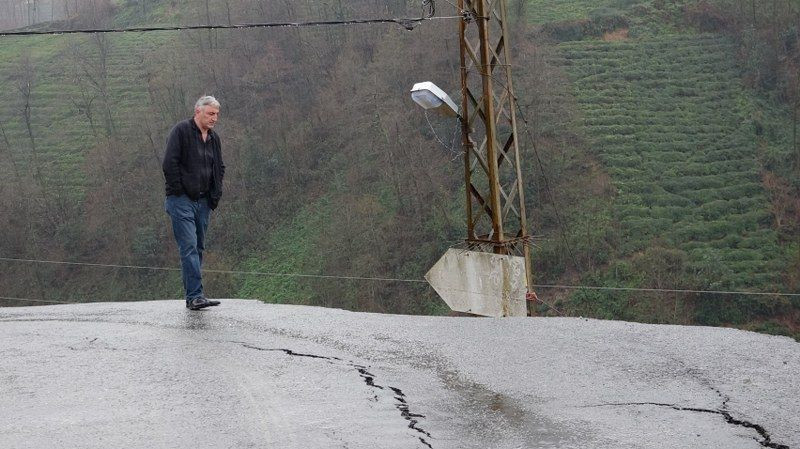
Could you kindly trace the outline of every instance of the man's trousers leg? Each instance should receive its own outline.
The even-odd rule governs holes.
[[[179,196],[167,196],[165,203],[165,209],[171,217],[174,237],[179,248],[181,264],[182,279],[185,292],[185,298],[187,302],[193,299],[204,296],[201,271],[205,236],[209,220],[210,212],[206,198],[194,201],[184,195]]]

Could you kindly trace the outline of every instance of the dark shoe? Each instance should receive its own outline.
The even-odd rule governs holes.
[[[207,299],[209,306],[216,306],[220,305],[220,301],[213,300],[209,300]]]
[[[217,305],[219,304],[213,304],[205,298],[201,297],[190,300],[187,303],[187,307],[191,310],[199,310],[213,305]]]

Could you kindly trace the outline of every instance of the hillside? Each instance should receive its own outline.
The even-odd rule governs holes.
[[[725,38],[694,36],[667,36],[634,42],[565,44],[560,47],[565,55],[565,65],[575,81],[575,90],[583,115],[582,126],[596,145],[595,149],[617,185],[616,215],[626,237],[619,251],[625,255],[644,250],[658,240],[684,251],[689,258],[688,270],[699,272],[709,269],[702,261],[712,261],[721,274],[713,285],[726,289],[754,288],[768,290],[779,289],[781,260],[765,190],[760,179],[755,130],[747,117],[748,97],[742,88],[733,60],[733,48]]]
[[[779,247],[757,153],[756,131],[749,116],[752,100],[744,90],[733,62],[734,49],[727,39],[712,36],[677,35],[626,42],[581,42],[560,45],[566,69],[574,80],[574,89],[582,114],[580,125],[591,139],[596,153],[610,174],[616,188],[614,217],[622,237],[616,250],[622,258],[655,248],[674,250],[668,254],[684,277],[673,280],[686,288],[731,290],[779,291],[784,284],[788,255]]]
[[[207,267],[221,271],[420,279],[446,248],[463,238],[461,162],[436,139],[450,140],[456,123],[431,116],[431,128],[407,96],[408,87],[425,78],[457,95],[458,66],[456,22],[441,22],[442,27],[423,24],[412,33],[393,25],[0,38],[0,87],[12,94],[0,104],[0,200],[0,230],[10,237],[0,243],[0,256],[172,268],[178,263],[163,207],[160,161],[163,139],[172,123],[188,115],[192,101],[202,93],[214,93],[223,100],[222,134],[228,168],[225,199],[212,224]],[[800,183],[792,164],[792,115],[788,104],[752,82],[741,39],[725,25],[710,31],[709,13],[688,8],[706,3],[610,0],[601,2],[510,1],[513,18],[516,86],[531,134],[523,138],[531,227],[540,238],[534,252],[538,283],[675,289],[798,292],[799,219],[795,211]],[[800,326],[800,300],[789,298],[702,294],[632,294],[618,291],[546,290],[539,293],[567,314],[656,322],[726,325],[796,335]],[[122,26],[173,23],[216,23],[366,17],[406,17],[419,15],[419,5],[401,1],[304,4],[243,0],[214,4],[185,0],[176,2],[102,3],[108,7],[37,27]],[[444,305],[424,286],[400,282],[377,283],[340,279],[217,273],[208,276],[206,285],[211,295],[372,311],[423,314],[445,314]],[[174,271],[1,263],[0,296],[46,300],[138,300],[180,296],[180,281]],[[540,313],[556,313],[542,305]]]
[[[11,192],[29,192],[40,201],[28,204],[6,194],[3,205],[10,211],[3,226],[14,236],[3,243],[2,252],[13,257],[87,261],[160,267],[174,265],[174,245],[162,210],[163,191],[159,160],[165,133],[174,122],[188,116],[195,92],[212,92],[225,99],[225,117],[219,129],[226,142],[229,179],[224,209],[216,216],[219,228],[207,259],[211,268],[272,271],[274,259],[282,271],[384,276],[410,264],[407,275],[416,277],[438,250],[461,234],[452,230],[445,242],[426,236],[424,250],[404,243],[430,225],[429,217],[450,202],[460,171],[447,152],[425,150],[425,154],[395,145],[399,140],[419,149],[434,136],[420,131],[426,119],[411,105],[406,92],[417,76],[407,64],[393,57],[399,46],[409,54],[427,54],[452,43],[452,37],[426,50],[414,46],[421,39],[434,39],[441,32],[430,27],[410,37],[399,27],[378,29],[344,27],[301,30],[262,30],[74,36],[10,39],[0,84],[14,93],[23,84],[30,92],[2,105],[2,171],[20,173],[1,187]],[[8,296],[68,300],[107,296],[123,300],[148,299],[181,294],[176,273],[77,267],[28,266],[8,263],[9,275],[0,281]],[[338,298],[326,305],[421,312],[442,308],[430,296],[393,305],[376,297],[410,296],[409,292],[388,284],[360,293],[350,282],[295,279],[285,294],[275,291],[273,279],[210,275],[210,291],[290,302],[319,302],[321,296]],[[377,8],[354,4],[347,10],[307,7],[254,10],[258,5],[245,3],[231,20],[259,17],[263,21],[351,16],[412,15],[397,3]],[[161,18],[156,7],[141,17],[135,8],[118,7],[108,19],[113,27],[168,22],[196,23],[197,4],[185,1]],[[454,73],[454,67],[442,59],[430,71]],[[374,249],[402,247],[400,251],[381,260]],[[334,203],[325,216],[308,205]],[[353,98],[354,84],[374,93]],[[208,54],[208,65],[196,65],[194,54]],[[413,255],[419,249],[427,255],[420,264]],[[305,225],[304,218],[320,217],[315,225]],[[297,241],[308,241],[308,251],[301,251]],[[211,20],[227,20],[214,9]],[[59,128],[64,128],[71,139],[59,138]],[[428,201],[436,193],[445,194],[439,201]],[[453,169],[443,180],[440,168]],[[448,216],[440,228],[457,219]],[[16,77],[15,73],[28,74],[30,79]],[[25,116],[30,114],[30,134]]]
[[[159,201],[155,189],[149,188],[130,195],[143,182],[149,184],[159,178],[143,176],[144,172],[158,169],[164,125],[154,123],[153,111],[157,106],[145,80],[149,68],[142,63],[155,48],[169,41],[162,35],[73,36],[67,39],[55,37],[9,38],[0,51],[0,87],[15,95],[0,108],[0,129],[2,133],[0,170],[7,182],[3,182],[8,236],[3,252],[7,255],[62,260],[118,261],[131,249],[133,253],[128,261],[146,256],[152,260],[154,248],[152,234],[160,214],[148,206],[138,211],[141,206]],[[85,271],[64,271],[40,266],[34,290],[49,299],[73,297],[86,287]],[[30,267],[8,266],[13,275],[3,280],[15,291],[31,291],[24,274]],[[102,281],[90,288],[96,292],[118,292],[131,286],[117,283],[118,273],[104,273]],[[149,295],[137,285],[143,298],[161,297],[164,291]],[[117,247],[111,255],[97,249],[105,247]],[[141,284],[143,279],[134,279],[134,284]],[[154,285],[155,292],[164,286]]]
[[[590,179],[584,191],[561,199],[576,206],[562,209],[568,236],[561,237],[575,248],[574,265],[583,284],[628,287],[737,291],[796,291],[797,228],[785,221],[786,196],[780,197],[771,180],[783,175],[796,184],[800,178],[792,172],[791,116],[781,104],[763,99],[765,95],[745,86],[746,69],[738,62],[738,45],[732,35],[700,33],[690,26],[676,27],[675,10],[661,10],[641,1],[626,13],[605,6],[576,17],[573,8],[539,1],[543,16],[562,18],[542,28],[555,43],[555,49],[546,53],[545,63],[566,73],[570,83],[553,90],[549,97],[574,111],[568,127],[585,156],[573,157],[572,165],[585,168],[565,173],[573,179]],[[649,295],[645,297],[624,292],[566,292],[560,306],[578,314],[660,322],[747,323],[763,330],[784,332],[796,327],[796,299],[705,294]],[[583,248],[601,251],[605,259],[580,258]],[[544,117],[545,124],[568,116]],[[600,165],[601,176],[585,166]],[[559,260],[558,254],[544,246],[550,257]]]
[[[556,0],[526,0],[522,2],[511,2],[517,5],[524,4],[524,10],[529,21],[538,25],[553,23],[582,21],[596,15],[620,14],[628,10],[631,6],[646,3],[640,0],[575,0],[567,2]]]

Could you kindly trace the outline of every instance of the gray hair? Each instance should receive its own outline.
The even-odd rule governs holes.
[[[220,108],[221,106],[219,102],[215,97],[211,96],[203,96],[198,99],[195,105],[195,109],[199,109],[206,106],[211,106],[216,108]]]

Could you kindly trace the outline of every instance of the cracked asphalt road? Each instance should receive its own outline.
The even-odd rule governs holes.
[[[223,300],[223,306],[195,313],[184,309],[182,301],[90,304],[0,309],[0,447],[5,448],[228,448],[676,448],[800,448],[800,345],[792,340],[729,329],[638,324],[570,318],[523,318],[499,319],[381,315],[299,306],[268,305],[253,301]]]

